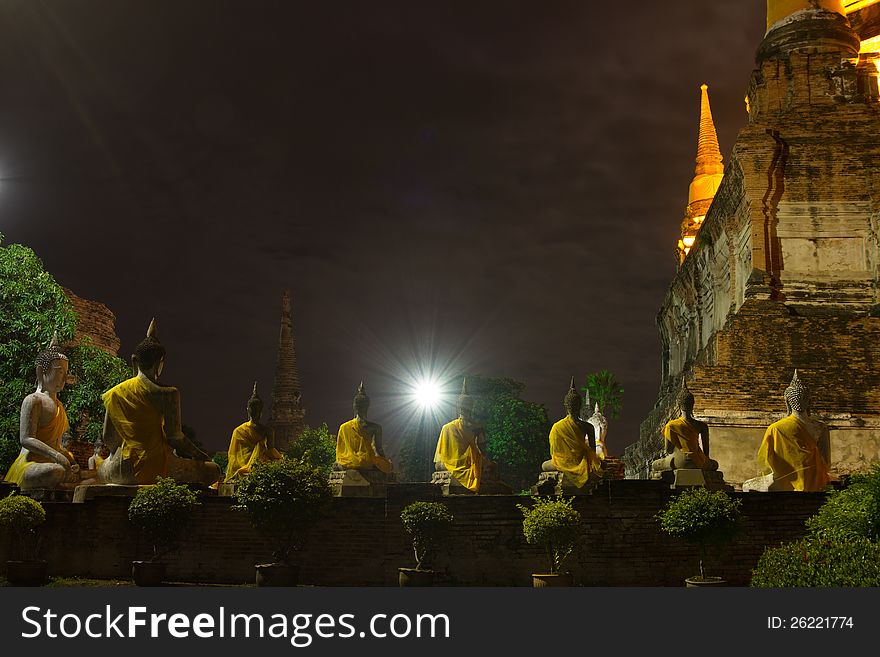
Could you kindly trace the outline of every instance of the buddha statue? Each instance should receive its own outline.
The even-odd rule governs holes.
[[[102,439],[111,451],[110,455],[98,468],[99,482],[107,484],[138,485],[154,484],[159,476],[170,477],[182,483],[198,483],[210,486],[221,477],[220,468],[184,435],[181,425],[180,395],[177,388],[160,383],[158,379],[164,367],[166,351],[156,336],[156,323],[152,320],[145,339],[138,344],[132,357],[132,364],[136,375],[104,393],[105,416]]]
[[[588,424],[592,425],[594,431],[595,441],[595,450],[600,459],[605,460],[609,454],[605,443],[605,439],[607,435],[608,427],[608,420],[600,410],[596,402],[593,414],[586,420]]]
[[[497,466],[485,455],[485,431],[477,422],[475,414],[475,401],[468,393],[467,380],[463,379],[461,393],[457,401],[459,418],[444,425],[441,430],[434,456],[435,470],[441,472],[446,471],[465,488],[471,492],[479,493],[484,480],[497,480]]]
[[[361,381],[353,401],[354,418],[342,424],[339,428],[336,441],[336,459],[334,470],[378,470],[389,475],[393,469],[391,461],[385,456],[382,443],[382,426],[367,419],[370,400],[365,391],[364,383]]]
[[[830,459],[830,436],[826,425],[810,417],[810,400],[808,391],[795,370],[791,382],[784,394],[788,416],[768,426],[757,456],[759,466],[769,474],[770,481],[767,490],[772,491],[822,491],[831,479],[828,466]],[[760,489],[758,485],[746,485],[755,480],[743,483],[743,489]]]
[[[18,485],[22,490],[45,489],[74,487],[80,480],[80,470],[75,460],[62,444],[62,440],[69,435],[69,423],[64,407],[58,397],[68,381],[69,358],[60,351],[57,333],[53,337],[48,348],[38,355],[35,362],[36,376],[36,390],[24,398],[21,406],[19,435],[21,451],[7,472],[5,479]]]
[[[90,456],[88,460],[88,469],[96,472],[98,468],[105,459],[103,454],[104,446],[102,441],[99,439],[93,443],[93,455]]]
[[[274,448],[274,434],[271,428],[260,422],[263,410],[263,403],[257,392],[257,382],[254,382],[252,394],[247,403],[247,409],[248,421],[235,428],[232,434],[228,451],[228,464],[225,476],[225,483],[232,483],[240,477],[250,473],[255,464],[261,462],[266,462],[283,458],[282,454]]]
[[[569,388],[563,400],[566,416],[552,426],[549,437],[551,459],[542,464],[542,472],[560,472],[569,477],[577,488],[583,488],[589,481],[601,478],[601,461],[591,445],[591,439],[595,442],[595,431],[592,424],[579,419],[582,403],[582,399],[576,390],[573,376]]]
[[[680,417],[669,421],[663,428],[667,456],[654,461],[651,469],[656,472],[683,469],[696,469],[708,471],[718,471],[718,462],[709,458],[709,428],[707,424],[696,419],[693,414],[695,402],[694,397],[684,385],[678,399]]]

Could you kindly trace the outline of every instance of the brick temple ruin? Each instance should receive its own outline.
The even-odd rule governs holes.
[[[739,483],[758,474],[755,456],[766,426],[787,414],[782,394],[796,368],[810,390],[815,415],[830,426],[831,468],[837,475],[861,471],[880,459],[880,107],[877,72],[880,59],[880,2],[788,1],[768,2],[768,30],[756,53],[756,66],[747,89],[748,124],[740,131],[721,178],[719,162],[705,157],[714,135],[705,92],[697,169],[679,244],[680,265],[662,303],[657,319],[662,343],[661,388],[656,406],[641,426],[639,440],[624,451],[628,478],[644,478],[664,446],[660,428],[676,414],[675,398],[684,382],[696,398],[696,414],[711,426],[711,454],[729,482]]]

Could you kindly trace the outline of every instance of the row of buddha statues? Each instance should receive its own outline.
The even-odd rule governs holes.
[[[827,426],[811,415],[809,392],[795,369],[791,382],[784,392],[787,416],[767,426],[756,457],[757,470],[767,473],[742,483],[742,491],[795,491],[814,492],[823,490],[833,479],[829,469],[830,457],[830,434]],[[662,478],[663,473],[699,470],[710,480],[721,480],[717,462],[709,457],[709,425],[693,417],[695,398],[684,386],[677,401],[681,416],[668,422],[664,427],[663,432],[666,455],[654,461],[651,466],[655,478]]]
[[[271,428],[260,422],[263,406],[255,385],[247,405],[248,421],[233,429],[225,475],[209,456],[190,441],[182,431],[179,389],[159,382],[167,352],[156,336],[156,323],[152,321],[145,337],[137,346],[131,359],[135,375],[102,394],[105,412],[101,443],[110,453],[103,459],[98,445],[84,473],[63,443],[69,435],[69,422],[59,396],[68,379],[68,360],[54,336],[50,346],[36,357],[36,390],[24,398],[21,409],[20,436],[21,450],[5,477],[26,491],[90,484],[148,485],[162,475],[184,482],[215,486],[221,479],[230,484],[250,472],[257,463],[282,458],[275,446]],[[809,396],[797,373],[784,393],[789,415],[767,428],[758,457],[768,476],[745,483],[757,490],[821,490],[828,482],[829,441],[827,428],[809,416]],[[581,418],[583,400],[576,390],[573,376],[563,403],[567,415],[552,426],[549,436],[550,458],[541,465],[543,479],[565,480],[570,489],[585,489],[602,478],[603,462],[608,455],[605,442],[608,424],[597,405],[591,418]],[[475,415],[475,400],[468,392],[466,378],[457,401],[458,417],[441,428],[433,458],[436,482],[446,481],[474,494],[500,488],[499,469],[486,453],[486,434]],[[393,466],[383,450],[381,425],[367,419],[370,401],[362,381],[353,400],[354,418],[342,424],[337,432],[335,471],[368,472],[393,477]],[[709,426],[693,417],[694,398],[685,388],[679,399],[682,416],[664,425],[666,456],[652,463],[653,472],[680,471],[717,472],[718,463],[709,457]]]

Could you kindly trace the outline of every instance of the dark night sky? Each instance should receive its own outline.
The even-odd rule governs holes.
[[[608,368],[626,388],[623,416],[609,428],[610,450],[621,454],[656,399],[660,369],[656,312],[674,272],[673,249],[693,172],[701,83],[707,82],[724,157],[746,119],[743,98],[764,27],[763,0],[571,1],[182,2],[0,0],[0,233],[34,248],[59,282],[112,308],[126,359],[154,316],[169,354],[163,379],[181,388],[184,420],[211,449],[225,449],[232,428],[241,421],[254,378],[268,398],[274,374],[281,290],[290,287],[307,422],[336,425],[349,418],[353,391],[362,377],[373,400],[371,413],[394,442],[406,377],[431,359],[451,375],[470,373],[512,377],[527,383],[526,398],[546,404],[556,420],[570,376]]]

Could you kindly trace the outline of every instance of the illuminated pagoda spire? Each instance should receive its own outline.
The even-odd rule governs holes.
[[[677,247],[679,258],[679,264],[683,262],[693,245],[700,228],[723,177],[724,169],[708,96],[708,86],[704,83],[701,87],[701,102],[698,145],[696,159],[695,175],[689,187],[688,202],[684,218],[681,225],[681,235]]]
[[[275,444],[277,448],[283,450],[300,435],[304,427],[304,418],[305,412],[302,406],[300,383],[293,334],[292,309],[289,291],[284,291],[282,297],[281,323],[276,373],[272,396],[272,418],[271,425],[275,434]]]

